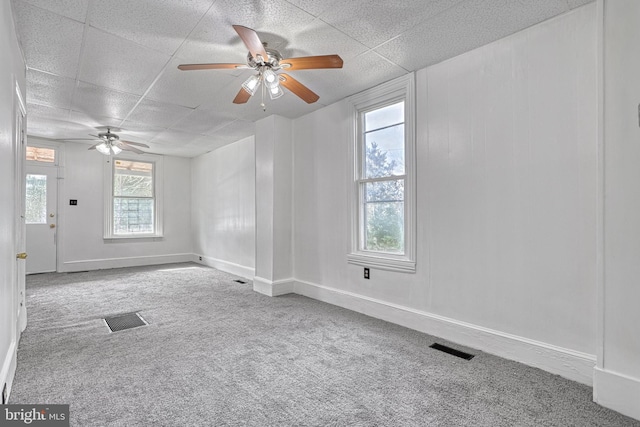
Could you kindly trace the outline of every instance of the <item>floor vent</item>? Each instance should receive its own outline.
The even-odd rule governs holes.
[[[111,332],[115,332],[147,325],[149,324],[136,312],[132,312],[115,316],[105,317],[104,320],[111,331]]]
[[[239,280],[235,280],[233,281],[241,284],[245,284],[248,282],[241,280],[237,279]]]
[[[447,346],[436,343],[435,343],[430,346],[430,347],[437,350],[444,352],[463,359],[470,360],[475,357],[474,356],[474,355],[458,350],[452,348]]]
[[[90,271],[86,270],[84,271],[75,271],[67,272],[67,274],[72,274],[83,273],[87,273]]]

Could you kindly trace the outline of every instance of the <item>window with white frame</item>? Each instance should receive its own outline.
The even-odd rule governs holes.
[[[150,160],[141,160],[137,158],[115,157],[110,157],[106,160],[105,169],[105,238],[162,237],[162,194],[161,187],[162,159],[159,155]]]
[[[348,258],[349,263],[396,271],[415,272],[415,197],[414,104],[414,94],[413,73],[350,98],[354,108],[353,174],[351,222],[351,248]]]

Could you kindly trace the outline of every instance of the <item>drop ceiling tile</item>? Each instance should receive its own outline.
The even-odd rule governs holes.
[[[188,115],[193,109],[173,104],[159,102],[148,99],[143,99],[126,119],[133,122],[146,124],[159,127],[168,128]]]
[[[329,9],[320,16],[322,20],[337,28],[367,46],[372,48],[397,36],[430,18],[461,2],[463,0],[400,0],[388,1],[352,0],[343,2]]]
[[[90,25],[128,40],[166,54],[173,54],[187,36],[211,6],[214,0],[189,0],[185,1],[165,0],[113,0],[109,1],[97,1],[93,3],[89,18]]]
[[[27,70],[27,103],[43,104],[66,109],[70,108],[74,92],[75,80],[70,78],[61,77],[31,69]]]
[[[278,48],[284,58],[288,58],[302,56],[311,56],[320,55],[337,54],[341,56],[343,60],[348,60],[364,52],[368,49],[365,45],[355,40],[321,20],[316,19],[301,30],[296,32],[292,38],[292,42],[286,46],[282,46]]]
[[[255,134],[255,129],[254,122],[250,122],[242,120],[237,120],[219,129],[214,136],[217,136],[221,138],[226,139],[231,142],[234,142],[244,138]]]
[[[218,92],[234,81],[234,76],[224,72],[223,70],[206,70],[182,71],[177,68],[178,65],[186,61],[177,58],[172,60],[170,64],[165,70],[148,94],[150,99],[181,105],[192,108],[195,108],[213,98],[215,99]]]
[[[155,136],[150,142],[154,144],[159,144],[159,145],[177,148],[182,147],[194,141],[199,139],[201,135],[191,133],[183,132],[172,130],[164,130],[164,131]]]
[[[87,14],[87,9],[89,0],[58,0],[54,1],[48,0],[23,0],[32,5],[80,22],[84,22]]]
[[[296,6],[310,14],[315,16],[319,16],[324,12],[332,8],[341,3],[341,0],[321,0],[323,1],[315,0],[286,0],[290,3]]]
[[[23,1],[14,1],[13,7],[16,24],[17,35],[23,50],[28,68],[29,67],[66,77],[76,78],[77,73],[84,27],[81,23],[31,5]]]
[[[83,81],[125,92],[141,95],[146,91],[151,83],[169,60],[169,55],[157,52],[132,42],[90,27],[87,33],[84,50],[84,54],[81,62],[79,79]]]
[[[140,98],[139,96],[117,91],[110,89],[82,82],[79,82],[75,92],[74,98],[72,104],[72,109],[83,113],[88,116],[96,118],[108,117],[116,119],[124,119],[133,108]]]
[[[376,49],[378,53],[409,70],[417,70],[442,61],[494,41],[568,10],[567,2],[559,0],[540,0],[533,2],[514,2],[510,0],[485,0],[464,2],[444,12],[435,18],[424,22],[410,31]]]
[[[61,121],[61,122],[65,122],[69,120],[69,110],[61,108],[50,106],[35,104],[28,102],[27,105],[27,110],[29,121],[34,120],[37,118],[43,118]]]
[[[81,135],[75,137],[79,138],[84,137],[90,134],[96,134],[99,130],[98,128],[106,126],[116,127],[120,127],[121,120],[119,119],[94,114],[90,115],[83,112],[75,111],[72,110],[69,115],[70,121],[81,125],[83,129]]]
[[[175,130],[205,135],[211,134],[215,134],[215,130],[232,122],[237,119],[226,109],[222,108],[216,110],[208,109],[196,109],[180,121],[172,126],[172,130]]]
[[[146,143],[151,140],[160,133],[165,131],[166,129],[161,127],[140,123],[132,122],[134,121],[127,120],[122,123],[119,127],[122,131],[123,135],[128,136],[133,141]]]

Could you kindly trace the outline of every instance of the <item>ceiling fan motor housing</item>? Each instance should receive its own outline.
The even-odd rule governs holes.
[[[279,63],[282,59],[281,54],[277,50],[264,47],[268,57],[261,63],[256,60],[249,51],[247,58],[247,65],[253,68],[256,69],[264,65],[268,66],[273,69],[279,69],[280,67]]]

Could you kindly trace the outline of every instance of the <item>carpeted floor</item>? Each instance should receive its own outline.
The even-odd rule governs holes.
[[[18,367],[9,403],[70,403],[72,426],[547,426],[640,426],[638,422],[592,403],[592,389],[528,366],[438,340],[443,343],[477,355],[469,362],[430,348],[434,337],[297,295],[272,298],[253,292],[251,283],[235,283],[237,277],[193,263],[167,266],[119,269],[69,274],[29,275],[27,283],[29,324],[19,345]],[[102,317],[138,310],[151,325],[110,334]]]

